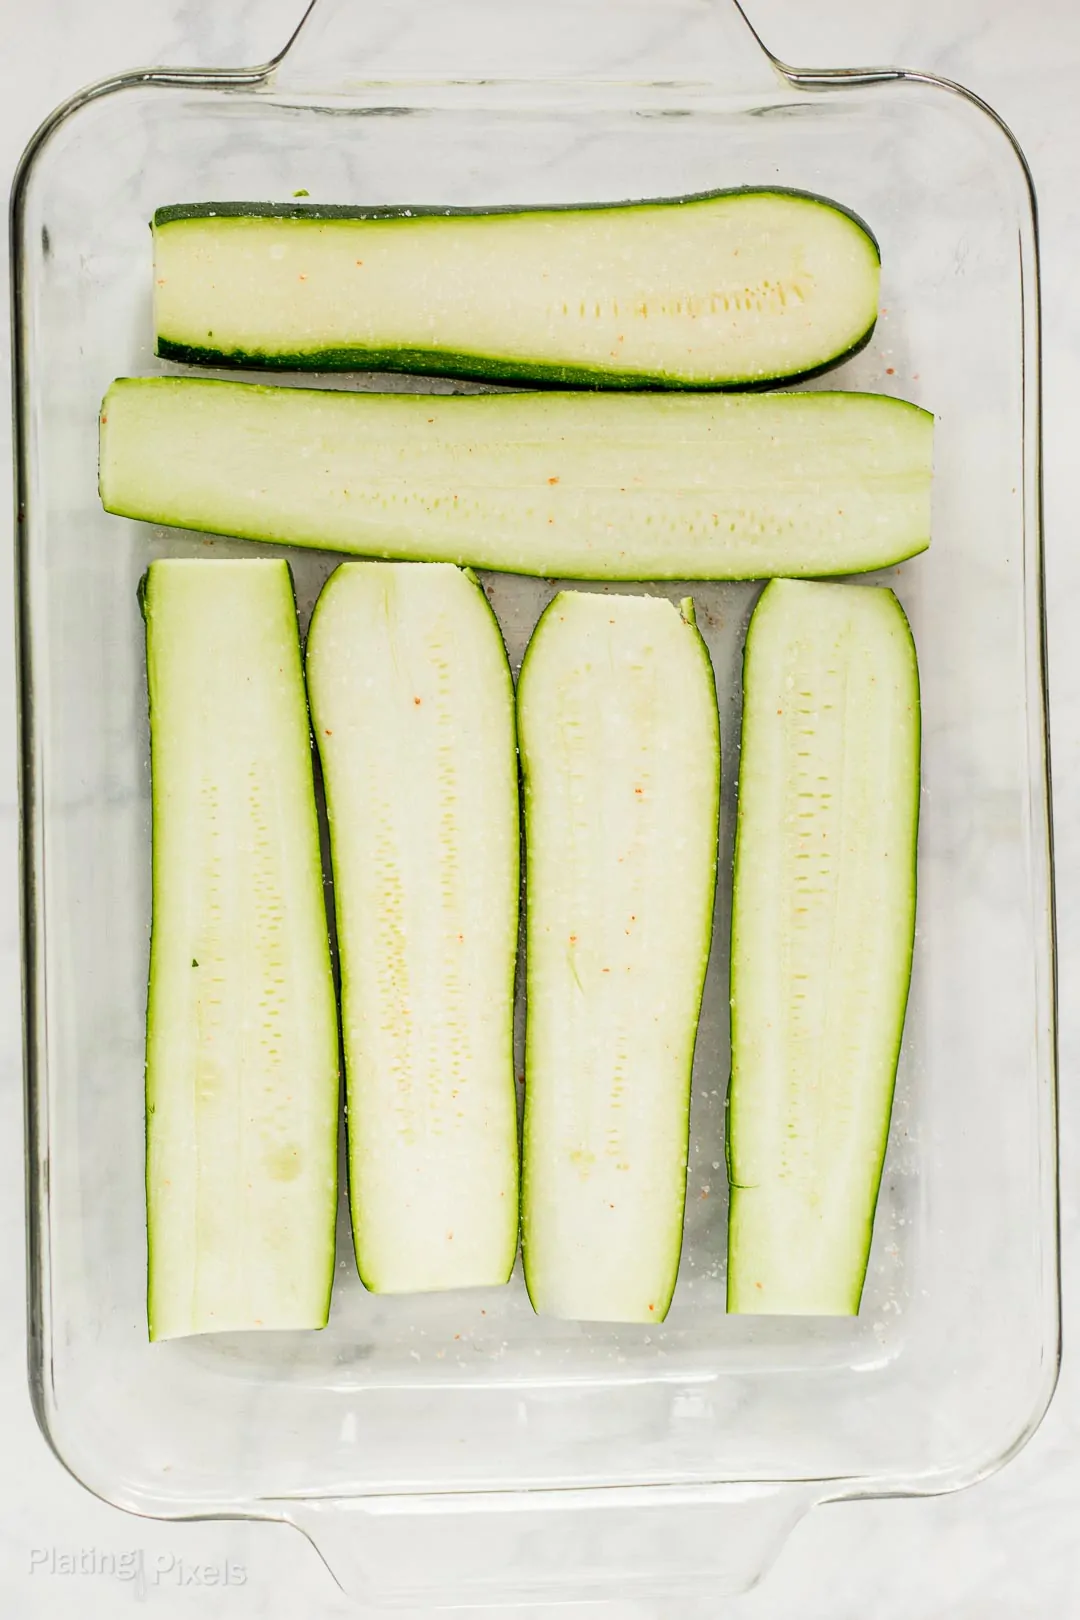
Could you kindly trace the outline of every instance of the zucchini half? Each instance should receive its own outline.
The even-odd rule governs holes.
[[[307,641],[307,681],[326,790],[334,878],[347,1090],[350,1203],[359,1274],[373,1293],[403,1293],[506,1283],[515,1259],[518,1230],[518,1139],[513,1057],[513,1001],[519,890],[519,814],[512,678],[497,622],[476,580],[453,566],[351,562],[335,570],[318,598]]]
[[[489,210],[214,203],[161,208],[154,220],[156,350],[164,358],[209,364],[325,369],[380,369],[505,381],[629,388],[739,388],[819,374],[867,343],[876,321],[880,265],[877,244],[866,226],[845,208],[811,194],[777,188],[742,188],[636,203]]]
[[[527,1009],[523,1190],[523,1246],[526,1283],[535,1309],[561,1318],[648,1323],[663,1321],[675,1287],[682,1241],[692,1060],[712,931],[717,851],[720,743],[713,671],[688,599],[680,609],[664,598],[561,592],[545,611],[529,644],[519,680],[518,708],[526,819]]]
[[[911,633],[897,598],[887,589],[775,580],[767,586],[752,617],[746,647],[731,950],[732,1061],[728,1137],[731,1204],[729,1230],[728,1309],[743,1314],[857,1314],[868,1260],[906,1009],[914,936],[920,761],[919,675]]]
[[[933,417],[915,406],[885,396],[828,392],[728,395],[517,393],[459,396],[357,393],[163,377],[118,380],[107,394],[101,414],[100,491],[106,509],[130,517],[213,532],[391,559],[463,563],[514,573],[597,579],[683,579],[845,574],[888,566],[923,550],[929,543]]]
[[[150,564],[141,592],[146,627],[152,775],[153,903],[146,1046],[148,1285],[149,1336],[155,1340],[211,1331],[323,1327],[327,1321],[334,1265],[339,1084],[337,1025],[297,619],[289,568],[283,560],[212,561],[169,559]]]

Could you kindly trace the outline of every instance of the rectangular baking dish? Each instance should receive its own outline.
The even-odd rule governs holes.
[[[30,144],[13,204],[32,1389],[41,1428],[73,1474],[112,1504],[162,1518],[242,1516],[288,1520],[310,1535],[343,1585],[370,1607],[484,1605],[630,1596],[670,1620],[756,1579],[800,1513],[826,1499],[949,1491],[995,1470],[1031,1435],[1052,1395],[1058,1359],[1052,898],[1039,518],[1038,278],[1033,196],[1022,155],[992,112],[957,86],[897,70],[797,73],[767,54],[732,0],[418,0],[408,7],[316,0],[287,50],[266,68],[221,74],[146,70],[93,87],[59,109]],[[281,554],[280,550],[138,525],[104,514],[96,496],[96,408],[113,376],[175,370],[152,356],[149,220],[156,205],[215,198],[461,205],[592,201],[678,194],[749,183],[780,183],[835,197],[867,219],[883,247],[882,314],[871,346],[818,385],[895,392],[938,416],[932,550],[887,575],[909,614],[920,655],[924,698],[924,778],[914,979],[866,1295],[856,1320],[727,1318],[724,1307],[727,916],[743,636],[758,585],[692,587],[717,674],[724,755],[723,830],[717,924],[696,1059],[686,1237],[676,1304],[660,1328],[602,1327],[535,1318],[517,1274],[507,1289],[414,1298],[375,1298],[358,1283],[343,1207],[331,1325],[321,1334],[224,1335],[150,1346],[146,1335],[142,1082],[150,887],[148,734],[138,580],[153,556]],[[516,666],[553,582],[484,576]],[[291,552],[303,622],[335,557]],[[424,388],[423,380],[334,377],[327,386]]]

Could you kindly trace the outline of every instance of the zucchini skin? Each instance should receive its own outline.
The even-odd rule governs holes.
[[[808,190],[780,185],[747,185],[677,195],[610,202],[528,205],[452,206],[423,204],[359,206],[348,204],[327,204],[293,201],[283,203],[236,201],[164,205],[155,210],[152,224],[156,227],[190,219],[211,218],[353,219],[364,220],[439,217],[451,218],[502,215],[552,215],[678,206],[741,196],[779,196],[804,201],[844,215],[862,231],[871,242],[880,264],[880,244],[868,224],[850,207]]]
[[[870,343],[876,327],[876,315],[848,347],[805,369],[718,379],[685,379],[660,372],[650,373],[519,359],[502,359],[482,354],[415,347],[375,348],[349,345],[285,353],[211,347],[181,343],[159,335],[155,352],[160,358],[183,364],[239,369],[349,371],[383,371],[503,384],[528,383],[540,388],[742,391],[756,391],[817,378],[854,357]],[[242,201],[167,205],[154,211],[154,230],[176,222],[216,218],[278,219],[296,221],[354,220],[359,221],[508,216],[541,218],[553,216],[679,207],[743,196],[789,198],[826,208],[849,219],[867,239],[880,266],[880,244],[870,227],[852,208],[818,194],[794,187],[745,185],[667,197],[628,201],[534,206],[453,207],[429,205],[363,206]]]
[[[435,350],[338,348],[295,354],[277,354],[211,350],[158,339],[157,357],[175,362],[206,367],[292,371],[382,371],[494,383],[527,383],[540,389],[574,388],[613,391],[755,392],[773,389],[780,383],[800,383],[824,375],[861,352],[870,343],[875,329],[872,323],[854,344],[841,353],[810,369],[742,380],[694,381],[668,377],[661,374],[621,373],[542,362],[511,361]]]

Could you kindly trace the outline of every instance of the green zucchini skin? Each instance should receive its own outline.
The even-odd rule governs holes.
[[[717,855],[720,738],[712,667],[688,599],[680,610],[663,598],[560,592],[536,625],[519,677],[518,706],[526,824],[527,1013],[522,1225],[525,1280],[535,1310],[564,1319],[654,1323],[664,1320],[675,1289],[682,1241],[692,1061],[712,931]]]
[[[157,354],[188,364],[298,370],[379,370],[551,387],[643,389],[756,389],[820,375],[859,352],[871,339],[876,321],[880,249],[861,218],[841,204],[794,188],[745,186],[664,199],[535,207],[455,208],[424,206],[376,207],[238,202],[172,205],[158,209],[153,222],[157,259]],[[640,219],[670,233],[702,211],[738,208],[771,204],[780,211],[776,226],[762,228],[772,244],[799,213],[801,224],[840,229],[862,268],[844,294],[847,309],[857,304],[861,312],[818,343],[793,331],[797,315],[781,311],[789,333],[770,360],[767,342],[756,359],[738,361],[729,331],[692,322],[671,331],[670,354],[665,363],[621,362],[619,349],[580,356],[581,336],[559,331],[556,316],[535,327],[533,349],[515,353],[538,318],[539,287],[522,293],[516,305],[503,291],[512,284],[512,258],[464,278],[465,291],[454,294],[454,254],[468,247],[470,235],[504,221],[513,229],[535,227],[527,258],[555,250],[560,230],[590,227],[622,229]],[[354,317],[346,315],[357,291],[343,282],[331,297],[329,320],[338,336],[319,338],[310,328],[311,297],[294,288],[292,315],[306,335],[297,343],[269,317],[256,340],[249,311],[266,301],[266,287],[281,297],[280,277],[247,253],[242,273],[253,276],[242,321],[252,335],[228,337],[230,321],[220,290],[238,270],[217,267],[207,290],[184,315],[175,308],[176,265],[170,254],[170,233],[206,223],[205,241],[215,236],[213,221],[282,225],[271,253],[280,258],[296,234],[328,226],[359,231],[357,241],[376,241],[370,228],[383,226],[397,234],[415,224],[424,265],[423,296],[435,299],[428,311],[395,320],[393,340],[351,339],[344,330],[356,320],[376,322],[378,318],[362,300]],[[507,301],[501,333],[471,347],[454,304],[481,280],[488,280]],[[670,288],[656,282],[647,297],[679,300],[692,294],[675,270]],[[460,340],[418,341],[421,331],[444,326],[448,319]],[[720,248],[699,270],[702,288],[716,277]],[[584,308],[595,295],[598,319],[605,290],[582,281]],[[426,273],[443,244],[449,253],[438,281]],[[830,279],[809,269],[811,296]],[[757,286],[765,297],[775,296],[777,284],[766,276]],[[797,279],[791,309],[805,301],[805,290]],[[786,347],[802,342],[804,353],[793,361]],[[561,282],[562,297],[578,296],[569,282]],[[801,267],[807,254],[799,253],[792,264]],[[753,250],[753,229],[743,248]],[[643,297],[644,280],[632,296]]]
[[[744,196],[774,196],[790,198],[826,207],[847,217],[868,239],[880,265],[880,246],[870,226],[856,211],[835,200],[804,189],[775,185],[761,186],[745,185],[683,194],[679,196],[608,202],[529,205],[453,206],[423,204],[365,206],[298,201],[276,202],[231,201],[164,205],[155,210],[152,223],[155,228],[180,221],[210,218],[251,218],[370,220],[424,218],[483,218],[505,215],[557,215],[676,206]]]
[[[781,384],[811,381],[858,355],[873,338],[872,326],[845,350],[814,366],[796,372],[735,381],[689,381],[652,373],[620,374],[541,362],[512,362],[491,357],[421,349],[326,348],[303,352],[272,354],[247,351],[220,351],[159,338],[155,352],[160,358],[182,364],[223,369],[282,371],[373,371],[505,384],[524,383],[536,388],[570,388],[634,391],[674,391],[757,392],[770,390]]]
[[[765,589],[751,621],[745,650],[744,711],[732,911],[731,990],[732,1075],[729,1096],[727,1151],[731,1198],[728,1264],[728,1310],[740,1314],[856,1315],[862,1299],[905,1019],[914,943],[920,768],[920,702],[916,653],[908,621],[889,589],[774,580]]]
[[[288,565],[283,561],[165,560],[152,562],[139,591],[146,627],[151,742],[153,903],[146,1042],[148,1321],[151,1340],[224,1330],[317,1328],[326,1324],[333,1280],[337,1191],[338,1039],[297,619]]]
[[[933,418],[915,406],[885,396],[822,392],[763,395],[519,393],[446,396],[275,388],[249,383],[162,377],[117,380],[103,403],[99,485],[105,508],[124,516],[200,530],[397,560],[449,562],[524,574],[580,579],[673,579],[843,575],[891,565],[929,545]]]

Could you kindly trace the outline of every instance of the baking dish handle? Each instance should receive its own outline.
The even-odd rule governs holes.
[[[769,94],[785,72],[755,33],[737,0],[542,0],[412,0],[408,7],[395,0],[312,0],[293,37],[268,70],[274,90],[326,99],[375,83],[513,81],[635,85],[694,85],[731,96]]]
[[[672,1601],[678,1599],[680,1616],[714,1616],[716,1598],[745,1592],[768,1570],[794,1526],[825,1493],[821,1484],[582,1489],[314,1500],[280,1503],[281,1515],[308,1535],[342,1589],[372,1615],[397,1609],[495,1608],[504,1614],[518,1605],[580,1601],[636,1601],[642,1615],[672,1620]]]

